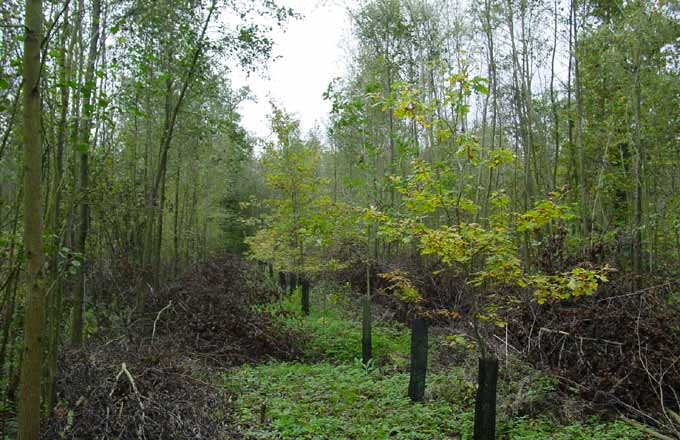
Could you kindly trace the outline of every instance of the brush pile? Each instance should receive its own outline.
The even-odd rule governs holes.
[[[678,410],[680,399],[676,393],[680,390],[680,366],[678,352],[680,345],[680,310],[670,300],[676,287],[670,281],[638,292],[622,293],[615,280],[595,297],[539,307],[525,307],[521,316],[514,316],[510,330],[512,344],[522,349],[534,363],[548,368],[559,375],[585,398],[604,408],[618,407],[630,416],[658,426],[680,423],[667,415]]]
[[[225,256],[196,267],[186,276],[159,292],[149,291],[143,309],[122,334],[105,341],[93,342],[83,349],[66,351],[61,359],[57,387],[57,405],[47,427],[46,438],[147,439],[187,439],[242,438],[241,434],[232,429],[230,398],[219,383],[214,383],[219,371],[239,364],[276,358],[289,359],[298,356],[299,335],[286,332],[274,324],[274,318],[267,313],[257,311],[256,305],[272,299],[276,292],[265,287],[254,268],[238,258]]]

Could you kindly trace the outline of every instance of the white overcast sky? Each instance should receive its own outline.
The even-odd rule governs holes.
[[[345,72],[344,60],[346,52],[344,48],[350,32],[350,20],[343,2],[336,0],[283,0],[279,3],[291,7],[302,15],[301,19],[291,21],[284,32],[276,30],[273,35],[275,43],[274,54],[277,59],[271,63],[266,71],[252,74],[248,77],[241,72],[234,72],[231,85],[236,88],[246,86],[250,87],[254,101],[245,101],[239,107],[242,118],[242,124],[251,134],[267,139],[271,134],[266,117],[271,111],[269,101],[273,100],[288,111],[300,118],[303,135],[317,125],[322,127],[330,108],[329,103],[323,100],[322,95],[333,78],[343,76]]]

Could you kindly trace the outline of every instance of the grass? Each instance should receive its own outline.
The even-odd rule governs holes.
[[[356,307],[342,300],[343,295],[332,294],[315,304],[314,312],[304,320],[296,314],[299,302],[295,295],[280,305],[289,312],[282,325],[295,326],[308,336],[306,362],[274,363],[246,366],[230,371],[225,380],[226,388],[237,397],[239,424],[254,439],[349,440],[374,440],[379,439],[416,440],[472,439],[472,433],[475,385],[463,367],[439,368],[428,374],[428,386],[425,403],[413,404],[406,398],[409,337],[407,329],[391,323],[377,323],[374,327],[374,349],[376,364],[364,365],[356,358],[360,353],[361,325],[351,317]],[[503,439],[618,440],[642,438],[638,431],[621,422],[603,423],[593,420],[560,425],[545,416],[525,417],[508,416],[499,410],[498,437]],[[529,394],[545,392],[546,383],[544,379],[537,390],[529,390]],[[434,340],[431,350],[436,350],[438,341]]]

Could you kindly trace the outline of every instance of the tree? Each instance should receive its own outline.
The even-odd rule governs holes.
[[[90,142],[93,120],[93,104],[96,93],[95,64],[97,57],[100,32],[101,0],[93,0],[92,6],[90,35],[84,80],[82,87],[83,101],[83,120],[80,125],[80,130],[77,136],[78,140],[77,148],[79,152],[80,161],[79,165],[80,191],[80,218],[76,251],[85,256],[86,251],[88,231],[90,219],[89,194],[89,173],[89,155],[94,149]],[[81,346],[83,338],[83,306],[85,295],[85,281],[86,271],[82,267],[76,282],[73,300],[71,332],[71,343],[75,346]]]
[[[27,260],[27,293],[24,323],[24,350],[22,362],[18,419],[18,439],[23,440],[36,440],[40,438],[41,420],[41,390],[45,288],[42,213],[42,151],[40,93],[41,59],[41,47],[43,36],[42,0],[27,0],[25,7],[25,33],[23,63],[23,121],[24,155],[24,244]]]
[[[435,272],[450,270],[458,274],[465,286],[465,293],[471,297],[473,332],[480,355],[477,402],[475,417],[475,440],[492,440],[495,436],[495,397],[498,362],[489,345],[494,326],[505,325],[499,311],[521,302],[513,293],[501,295],[501,292],[525,289],[531,292],[531,299],[541,304],[550,301],[591,294],[596,291],[600,282],[606,282],[607,266],[600,269],[575,268],[570,271],[555,275],[531,272],[531,263],[519,259],[519,247],[513,237],[521,234],[525,235],[524,246],[534,235],[548,224],[574,218],[568,208],[551,199],[542,200],[521,215],[515,214],[517,221],[513,223],[511,215],[495,215],[488,219],[489,226],[485,227],[473,222],[459,221],[451,225],[433,221],[440,210],[452,210],[459,202],[452,191],[441,185],[447,176],[456,172],[444,163],[434,167],[421,160],[412,162],[412,172],[404,177],[392,176],[395,187],[402,196],[405,210],[397,215],[381,212],[375,208],[367,210],[366,215],[380,225],[382,235],[389,240],[415,244],[421,256],[435,258],[443,267],[429,268]],[[462,93],[449,93],[450,98],[462,117],[470,110],[463,104],[465,99],[474,92],[486,93],[483,79],[453,75]],[[392,289],[409,301],[418,304],[423,295],[415,289],[407,274],[393,272],[385,276],[393,282]],[[409,393],[416,400],[422,399],[424,374],[417,372],[424,368],[422,362],[414,363]],[[422,318],[418,316],[414,321],[413,349],[417,352],[419,340],[427,341]],[[478,141],[473,137],[461,135],[458,140],[471,158],[470,152],[479,150]],[[494,167],[511,160],[513,156],[493,155],[486,160],[478,162],[481,166]],[[466,208],[473,212],[480,208],[470,201]],[[420,105],[410,102],[410,109],[418,109]],[[397,114],[407,114],[399,111],[402,107],[397,104]],[[443,311],[446,315],[456,311]],[[413,359],[423,358],[414,354]]]

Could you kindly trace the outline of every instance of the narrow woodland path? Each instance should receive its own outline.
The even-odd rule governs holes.
[[[423,404],[412,404],[407,397],[409,350],[409,331],[398,323],[378,320],[373,332],[374,362],[367,366],[360,362],[361,324],[352,317],[359,316],[359,307],[346,289],[326,285],[313,289],[312,315],[304,317],[298,312],[300,301],[298,294],[285,298],[282,304],[270,304],[265,308],[280,317],[279,325],[306,335],[302,359],[294,361],[275,361],[262,364],[245,364],[224,374],[224,384],[235,402],[236,431],[254,439],[364,440],[387,439],[471,439],[472,435],[475,383],[475,352],[459,338],[432,337],[426,399]],[[635,430],[621,422],[603,422],[592,416],[585,420],[579,412],[579,400],[560,402],[556,392],[556,381],[519,363],[511,363],[511,375],[504,371],[499,396],[499,439],[629,439],[642,438]]]
[[[475,389],[476,352],[464,336],[433,330],[425,403],[412,404],[406,396],[409,373],[409,329],[390,319],[389,311],[377,312],[373,334],[374,361],[365,366],[357,359],[361,351],[361,329],[357,304],[349,288],[319,283],[312,291],[311,315],[302,317],[299,292],[281,299],[276,284],[240,258],[224,256],[194,267],[186,276],[147,297],[143,310],[131,318],[128,312],[106,310],[113,320],[95,330],[83,349],[66,351],[60,363],[58,390],[59,407],[49,422],[44,438],[117,439],[235,439],[366,440],[387,439],[434,440],[471,438]],[[641,439],[634,429],[620,422],[605,422],[592,417],[586,419],[578,400],[563,400],[554,380],[514,359],[502,373],[499,394],[499,439]]]

